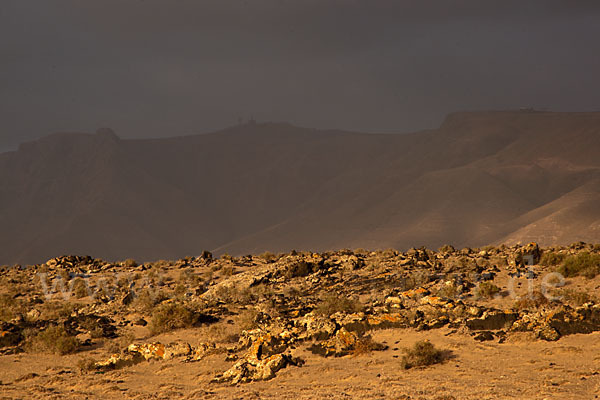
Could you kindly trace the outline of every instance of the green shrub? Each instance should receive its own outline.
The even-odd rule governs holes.
[[[477,292],[478,296],[485,298],[492,298],[500,292],[500,288],[491,282],[487,281],[485,281],[480,283]]]
[[[198,320],[198,316],[196,312],[186,305],[179,303],[166,303],[157,307],[152,314],[150,324],[150,330],[152,334],[157,334],[170,331],[177,329],[192,327]]]
[[[557,271],[566,277],[572,277],[580,275],[590,279],[593,278],[600,273],[600,255],[587,252],[583,252],[573,256],[567,257],[562,264],[558,267]]]
[[[404,354],[401,360],[401,368],[408,369],[415,367],[420,367],[427,366],[443,362],[443,351],[436,348],[433,344],[428,341],[417,341],[412,348],[404,348]]]
[[[49,353],[63,355],[73,353],[78,350],[80,343],[76,338],[68,334],[62,326],[50,326],[41,331],[30,331],[26,333],[25,350],[32,352],[36,352]]]

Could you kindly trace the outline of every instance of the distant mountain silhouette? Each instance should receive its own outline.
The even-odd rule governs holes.
[[[121,140],[109,129],[100,129],[97,134],[59,133],[20,146],[18,151],[0,154],[0,263],[38,263],[62,253],[89,254],[111,260],[132,257],[143,260],[197,255],[204,249],[235,254],[290,250],[323,250],[337,248],[406,248],[423,245],[434,248],[449,242],[457,246],[476,246],[492,243],[537,241],[545,245],[577,241],[600,242],[600,113],[564,113],[515,111],[459,113],[449,115],[439,129],[408,134],[366,134],[327,130],[306,129],[278,123],[249,123],[209,134],[163,139],[141,140]]]

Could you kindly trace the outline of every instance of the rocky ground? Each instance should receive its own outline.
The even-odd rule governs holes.
[[[351,250],[322,253],[299,252],[214,258],[209,252],[179,260],[138,264],[133,260],[111,263],[89,257],[65,256],[34,266],[4,266],[0,271],[0,393],[2,398],[292,398],[496,399],[501,398],[540,399],[596,398],[600,391],[600,303],[594,294],[600,286],[600,246],[580,243],[569,246],[539,249],[537,245],[457,250],[448,245],[436,251],[421,248],[406,252]]]

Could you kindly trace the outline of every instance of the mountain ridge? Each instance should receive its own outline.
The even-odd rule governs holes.
[[[520,111],[450,113],[438,129],[402,134],[379,134],[303,128],[284,123],[250,123],[214,132],[160,139],[123,139],[108,129],[100,129],[96,134],[60,133],[22,144],[17,151],[0,154],[0,214],[1,238],[0,263],[38,263],[59,253],[84,253],[112,260],[130,256],[143,260],[198,254],[204,249],[239,254],[296,249],[319,251],[345,247],[384,248],[435,247],[447,242],[459,246],[537,240],[546,245],[582,238],[600,242],[600,234],[595,221],[600,221],[600,205],[594,201],[600,193],[600,113],[564,113]]]

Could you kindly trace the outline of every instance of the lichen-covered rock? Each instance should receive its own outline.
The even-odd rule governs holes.
[[[192,350],[187,359],[187,361],[198,361],[209,355],[217,352],[217,346],[213,343],[201,343]]]
[[[359,338],[358,334],[354,332],[351,332],[342,327],[338,330],[334,336],[325,341],[314,345],[309,348],[312,352],[326,357],[333,356],[337,357],[349,354],[355,347],[358,342]]]
[[[313,313],[309,313],[295,321],[295,325],[304,329],[304,332],[300,335],[301,339],[308,339],[323,340],[328,338],[334,334],[337,328],[336,323],[329,318],[328,317],[318,316]]]
[[[126,353],[122,354],[115,354],[111,355],[108,359],[94,363],[94,369],[99,370],[107,370],[118,369],[133,365],[143,361],[145,359],[138,353]]]
[[[573,309],[565,305],[551,310],[542,310],[535,313],[525,313],[514,323],[511,330],[516,331],[533,331],[539,339],[551,341],[557,340],[562,336],[580,333],[589,333],[600,330],[600,305],[595,305],[589,304],[579,308]]]

